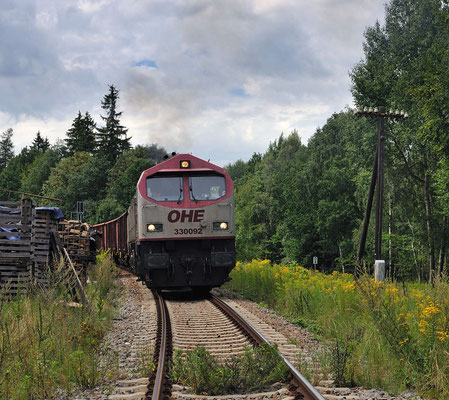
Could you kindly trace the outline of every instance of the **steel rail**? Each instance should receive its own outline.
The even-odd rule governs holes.
[[[148,387],[147,398],[154,400],[160,400],[168,398],[167,391],[168,388],[166,375],[167,371],[170,337],[170,325],[167,308],[161,295],[155,291],[153,291],[157,306],[158,322],[156,347],[159,347],[159,351],[154,357],[155,365],[157,366],[156,371],[157,372],[150,377],[150,383]]]
[[[271,345],[271,343],[248,322],[226,303],[222,300],[211,294],[211,302],[215,305],[233,320],[253,341],[260,345],[265,343]],[[292,379],[294,382],[298,392],[300,392],[305,400],[325,400],[322,396],[302,374],[279,352],[279,354],[289,369]]]

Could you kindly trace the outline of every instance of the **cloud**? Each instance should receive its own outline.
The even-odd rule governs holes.
[[[78,111],[89,111],[100,124],[100,102],[110,83],[121,89],[119,107],[134,144],[157,142],[169,150],[186,151],[227,162],[240,158],[248,159],[254,151],[264,151],[269,142],[277,138],[282,131],[298,130],[304,141],[332,114],[351,102],[348,72],[362,56],[362,34],[365,28],[383,16],[383,1],[361,0],[251,0],[243,2],[236,0],[155,0],[150,2],[109,0],[67,0],[63,2],[44,0],[3,0],[0,14],[0,131],[12,126],[16,133],[17,144],[31,141],[38,129],[52,141],[64,135]]]

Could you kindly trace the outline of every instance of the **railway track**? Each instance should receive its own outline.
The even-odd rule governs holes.
[[[288,367],[289,369],[291,383],[290,387],[294,392],[294,396],[308,400],[325,400],[321,395],[310,383],[293,365],[280,351],[280,355]],[[213,296],[211,301],[232,319],[236,324],[240,325],[247,335],[257,342],[258,345],[265,344],[274,344],[268,340],[260,333],[234,309],[225,302],[217,297]]]
[[[158,400],[161,399],[168,399],[170,396],[170,383],[168,379],[168,364],[170,360],[172,351],[171,338],[171,326],[168,311],[164,300],[157,292],[153,292],[156,301],[157,307],[158,322],[157,323],[157,336],[154,357],[154,362],[156,367],[155,371],[151,374],[146,398]]]
[[[124,272],[121,278],[126,288],[125,301],[106,341],[112,344],[118,356],[120,376],[113,389],[109,384],[93,393],[80,393],[72,399],[111,400],[171,399],[176,400],[206,399],[206,396],[196,396],[188,393],[186,388],[172,384],[167,379],[167,361],[171,355],[170,343],[173,348],[185,351],[191,350],[198,346],[203,346],[213,355],[222,360],[242,353],[245,346],[262,343],[266,341],[276,345],[290,367],[297,362],[299,352],[312,363],[313,344],[302,342],[298,343],[290,337],[296,337],[291,326],[286,327],[281,319],[273,319],[274,315],[248,301],[231,298],[221,289],[213,292],[222,299],[176,298],[168,295],[163,299],[152,293],[145,287],[135,281],[135,277]],[[335,388],[331,382],[318,377],[320,384],[313,388],[291,367],[290,385],[277,384],[270,388],[270,392],[214,397],[221,400],[289,400],[296,399],[355,400],[404,400],[414,398],[407,395],[393,397],[382,391],[373,389],[353,388]],[[150,385],[148,377],[150,373],[142,367],[148,364],[154,354],[153,362],[158,368],[153,371]],[[148,357],[141,359],[142,350],[149,350],[144,352]],[[225,314],[217,306],[224,310]]]
[[[175,385],[171,386],[168,380],[167,371],[168,357],[172,354],[171,344],[176,348],[187,351],[199,346],[203,346],[215,357],[222,359],[243,354],[245,347],[249,345],[259,345],[270,342],[231,307],[219,298],[212,295],[210,299],[198,300],[178,300],[171,298],[164,300],[161,295],[154,293],[158,307],[158,330],[157,347],[155,351],[155,363],[157,367],[150,379],[150,383],[146,398],[156,400],[175,398],[189,398],[189,396],[175,391],[180,389]],[[267,397],[290,399],[324,400],[320,393],[306,380],[286,357],[280,354],[289,369],[289,389],[281,388],[275,393],[269,393]]]

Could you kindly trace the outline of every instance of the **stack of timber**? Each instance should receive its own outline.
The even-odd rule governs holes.
[[[4,289],[8,294],[15,295],[20,291],[24,291],[32,284],[37,284],[44,287],[48,284],[49,273],[54,270],[55,262],[59,262],[64,253],[62,247],[68,250],[66,254],[71,260],[81,282],[85,283],[87,279],[87,267],[90,261],[95,261],[95,254],[90,249],[89,225],[74,221],[66,221],[58,222],[51,209],[35,207],[35,203],[30,199],[25,198],[18,202],[0,202],[0,289]],[[68,274],[72,273],[72,266],[69,267]]]
[[[58,234],[62,245],[66,250],[83,285],[87,279],[87,269],[89,262],[95,262],[95,256],[92,252],[90,246],[91,244],[89,231],[90,227],[87,223],[83,223],[75,220],[63,220],[58,225]]]
[[[0,202],[0,285],[2,289],[6,287],[9,293],[16,294],[30,283],[33,277],[35,271],[34,260],[34,244],[32,238],[32,231],[35,218],[35,208],[31,199],[25,199],[20,202]]]

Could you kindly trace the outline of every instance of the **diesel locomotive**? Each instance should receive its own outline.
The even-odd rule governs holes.
[[[99,239],[101,247],[111,250],[118,262],[128,265],[151,289],[170,289],[189,288],[200,291],[206,291],[221,285],[229,279],[228,275],[235,265],[235,225],[233,183],[229,175],[224,169],[189,154],[179,154],[143,172],[138,181],[135,195],[127,212],[115,219],[101,224],[94,225],[94,229],[102,233]]]

